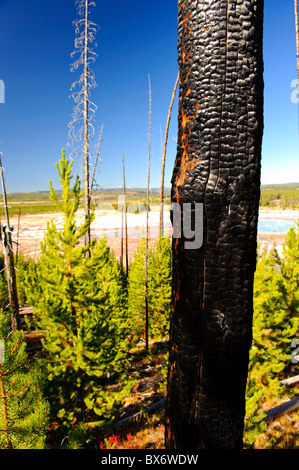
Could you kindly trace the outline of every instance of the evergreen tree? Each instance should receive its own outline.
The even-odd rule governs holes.
[[[148,295],[149,327],[149,335],[151,339],[156,338],[164,338],[168,333],[170,311],[172,272],[172,255],[170,238],[159,238],[155,247],[149,249],[148,264]],[[131,263],[128,279],[128,314],[132,327],[132,332],[138,340],[145,335],[145,301],[143,293],[145,288],[145,241],[143,238],[138,245]]]
[[[171,303],[172,268],[172,249],[170,237],[164,238],[160,237],[154,249],[153,248],[149,268],[149,287],[150,321],[150,326],[149,330],[152,337],[158,338],[162,338],[168,335],[170,315]]]
[[[145,337],[145,294],[144,296],[145,288],[145,239],[143,238],[138,244],[134,254],[134,256],[130,266],[128,278],[128,315],[131,332],[131,336],[134,342],[138,342],[141,337]]]
[[[34,317],[36,328],[47,332],[43,344],[47,354],[47,369],[53,408],[64,424],[92,421],[97,424],[112,420],[114,412],[120,404],[126,392],[125,387],[112,393],[107,390],[109,386],[119,383],[128,384],[125,378],[126,354],[128,348],[126,316],[122,287],[122,278],[120,266],[110,252],[104,239],[98,242],[94,240],[86,246],[79,242],[88,229],[93,218],[93,214],[87,215],[81,225],[77,225],[75,217],[80,205],[81,193],[79,177],[72,188],[70,187],[72,163],[67,160],[64,153],[57,168],[62,186],[62,201],[58,200],[51,184],[51,199],[64,214],[65,220],[63,230],[59,231],[53,222],[49,223],[42,247],[42,253],[35,278],[27,278],[27,295],[34,308]],[[85,257],[87,250],[90,255]]]
[[[294,227],[291,227],[287,234],[286,241],[283,246],[283,253],[282,260],[278,255],[277,261],[280,271],[278,277],[278,288],[280,293],[281,303],[281,307],[292,320],[293,330],[290,334],[296,333],[296,324],[298,327],[299,309],[299,220]]]
[[[41,360],[33,362],[29,360],[25,351],[26,344],[22,337],[22,332],[18,331],[10,332],[10,320],[9,315],[0,312],[0,339],[3,343],[5,348],[4,353],[4,361],[0,363],[0,449],[32,449],[43,448],[45,444],[47,429],[49,412],[49,406],[43,395],[43,388],[42,384],[43,372],[43,364]]]
[[[25,258],[21,252],[15,260],[16,279],[18,298],[20,306],[26,304],[27,300],[25,292],[25,277],[26,273],[31,272],[31,276],[34,273],[36,266],[35,260],[32,258]],[[1,257],[0,260],[0,309],[6,310],[9,306],[6,270],[3,257]]]
[[[253,432],[259,419],[252,419],[263,410],[263,403],[272,399],[283,398],[286,394],[286,389],[280,385],[280,381],[292,374],[294,367],[291,362],[291,351],[290,346],[293,339],[298,338],[299,322],[299,232],[298,228],[292,227],[289,231],[283,247],[283,254],[281,258],[275,248],[268,253],[263,253],[258,262],[255,276],[254,297],[253,341],[250,356],[249,372],[247,394],[247,416],[250,420],[247,424],[247,441],[253,443],[256,433]],[[292,398],[294,391],[288,390],[286,399]]]
[[[25,291],[25,279],[26,273],[30,272],[32,277],[34,275],[36,264],[35,260],[32,258],[26,258],[23,254],[19,252],[18,257],[15,261],[16,273],[16,279],[18,295],[19,303],[20,305],[24,305],[27,303],[27,299]]]

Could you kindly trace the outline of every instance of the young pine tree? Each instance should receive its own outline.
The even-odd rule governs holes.
[[[43,364],[40,360],[33,362],[29,360],[25,351],[26,344],[22,337],[22,332],[18,331],[10,332],[10,316],[0,311],[0,339],[4,345],[4,362],[0,361],[0,449],[40,449],[44,447],[46,438],[48,424],[49,410],[49,405],[43,395]]]
[[[82,224],[77,226],[75,217],[80,205],[82,194],[78,177],[72,189],[70,185],[72,165],[65,157],[64,153],[57,168],[62,186],[62,202],[57,199],[51,184],[51,199],[64,214],[65,221],[62,232],[58,230],[52,220],[48,227],[42,247],[42,254],[38,265],[36,278],[27,278],[27,295],[34,308],[35,327],[46,332],[43,345],[47,353],[47,367],[50,395],[53,399],[51,405],[64,425],[78,422],[100,424],[112,420],[115,412],[123,399],[124,387],[112,393],[107,389],[111,385],[121,383],[126,384],[125,371],[128,342],[126,338],[126,318],[123,297],[120,266],[110,252],[104,239],[98,242],[94,240],[87,246],[81,244],[80,240],[89,228],[93,215],[86,215]],[[88,250],[89,257],[84,256]]]
[[[145,253],[146,249],[145,244],[145,239],[142,239],[138,244],[134,254],[134,256],[130,266],[128,278],[128,316],[133,342],[138,342],[141,337],[145,337],[145,310],[146,312],[145,303]]]
[[[32,258],[27,258],[21,253],[19,253],[18,257],[15,261],[16,280],[18,297],[19,305],[21,306],[26,304],[27,300],[25,292],[25,274],[29,272],[34,272],[36,265],[36,261]],[[9,302],[7,282],[7,277],[4,259],[1,255],[0,258],[0,309],[6,310],[9,306]]]
[[[168,335],[169,327],[171,304],[172,272],[172,247],[170,237],[164,238],[160,237],[152,252],[149,269],[149,276],[150,274],[149,285],[150,313],[150,333],[153,338],[164,338]]]
[[[151,339],[156,338],[163,338],[168,334],[170,311],[172,271],[172,256],[170,238],[159,238],[155,247],[149,250],[148,263],[148,300],[149,322],[149,336]],[[130,268],[128,280],[128,316],[132,325],[132,332],[138,340],[144,335],[145,327],[145,302],[143,293],[145,288],[145,240],[143,239],[138,245],[133,258]]]
[[[291,351],[290,346],[293,339],[298,339],[299,323],[299,230],[293,227],[289,230],[283,249],[283,257],[279,256],[278,252],[274,249],[267,253],[263,253],[258,263],[255,276],[254,297],[253,340],[250,356],[247,396],[247,415],[250,420],[264,409],[263,403],[282,397],[286,401],[294,396],[291,388],[286,394],[286,389],[280,385],[280,381],[291,376],[295,373],[294,366],[291,362]],[[248,436],[253,435],[255,423],[253,419],[253,426],[247,426]]]
[[[15,261],[16,273],[16,277],[18,296],[19,304],[24,306],[27,302],[27,299],[25,291],[25,279],[26,273],[31,272],[32,276],[36,267],[36,261],[32,258],[26,258],[23,254],[19,252],[18,257]]]

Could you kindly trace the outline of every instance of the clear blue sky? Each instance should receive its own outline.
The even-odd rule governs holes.
[[[98,85],[92,92],[92,98],[98,107],[95,123],[96,137],[104,124],[101,173],[98,182],[102,188],[122,186],[122,151],[125,155],[127,186],[145,187],[147,182],[148,102],[148,73],[151,77],[153,125],[151,187],[159,187],[161,166],[161,128],[163,138],[170,99],[177,74],[177,0],[116,0],[112,2],[96,0],[96,8],[92,10],[92,19],[100,28],[97,38],[97,60],[93,67]],[[55,187],[59,187],[55,165],[67,143],[68,124],[71,117],[73,102],[69,97],[71,84],[77,77],[70,69],[70,55],[74,48],[74,29],[72,23],[76,17],[75,0],[0,0],[0,79],[5,82],[5,103],[0,105],[0,138],[8,192],[49,190],[48,180],[52,180]],[[265,82],[265,124],[262,163],[262,183],[299,182],[298,105],[291,102],[291,83],[296,77],[296,59],[294,0],[265,0],[264,40]],[[169,187],[176,151],[177,119],[177,99],[175,100],[169,135],[166,168],[165,185]]]

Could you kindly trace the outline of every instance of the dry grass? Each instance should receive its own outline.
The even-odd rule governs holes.
[[[254,447],[256,449],[299,449],[299,415],[297,412],[297,417],[295,414],[291,416],[287,415],[269,424],[265,433],[259,436],[256,440]]]
[[[299,449],[299,411],[297,411],[281,417],[269,423],[264,433],[257,437],[254,446],[255,449]],[[287,400],[283,400],[278,403],[272,401],[265,404],[264,408],[267,409],[278,405]]]

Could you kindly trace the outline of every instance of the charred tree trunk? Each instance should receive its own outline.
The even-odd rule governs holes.
[[[178,148],[172,182],[172,202],[180,204],[183,220],[183,203],[203,203],[203,245],[195,249],[185,247],[186,237],[173,238],[173,282],[167,403],[166,412],[166,447],[174,449],[242,448],[243,428],[245,409],[245,394],[249,353],[252,338],[253,284],[256,260],[258,211],[260,192],[260,164],[263,127],[263,60],[262,49],[263,27],[263,0],[219,0],[209,1],[179,0],[178,33],[178,51],[180,74]]]

